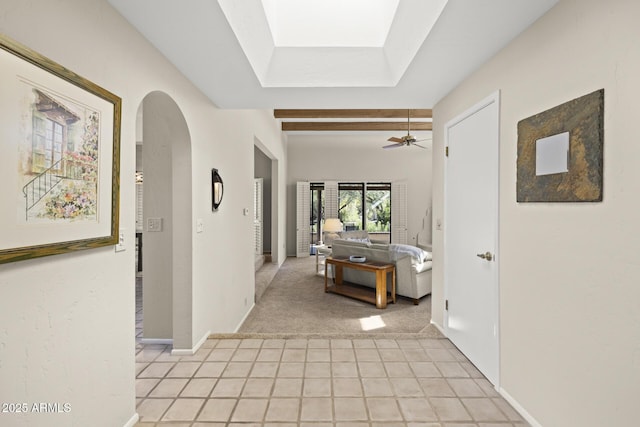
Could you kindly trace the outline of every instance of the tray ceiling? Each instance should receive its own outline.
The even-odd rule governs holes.
[[[448,0],[428,34],[421,39],[416,33],[424,32],[430,18],[419,12],[410,25],[397,15],[403,10],[418,10],[426,4],[436,9],[441,0],[400,0],[386,43],[393,32],[394,25],[399,25],[417,47],[411,59],[399,59],[405,46],[373,48],[345,48],[350,49],[386,49],[384,55],[388,64],[408,63],[402,73],[362,55],[340,62],[350,74],[340,77],[342,83],[328,83],[323,74],[336,74],[341,65],[316,69],[317,80],[312,79],[314,71],[284,73],[281,82],[276,69],[288,62],[275,63],[272,55],[278,56],[272,37],[262,39],[265,49],[259,49],[259,58],[252,61],[262,61],[264,75],[274,79],[264,88],[218,0],[192,0],[185,2],[170,0],[107,0],[190,80],[220,108],[430,108],[475,70],[554,5],[558,0]],[[365,86],[357,82],[357,75],[369,68],[377,69],[362,79],[369,79]],[[255,17],[239,15],[241,25],[251,25]],[[256,2],[261,5],[260,0],[233,1],[237,4]],[[266,17],[261,24],[270,32]],[[282,49],[308,49],[303,47],[286,47]],[[301,85],[302,76],[307,80]]]

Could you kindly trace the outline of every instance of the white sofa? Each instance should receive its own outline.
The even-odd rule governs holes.
[[[332,241],[332,257],[347,257],[353,255],[365,256],[369,260],[396,264],[396,294],[410,298],[415,304],[419,304],[419,299],[431,293],[432,285],[432,269],[431,253],[410,245],[394,245],[370,243],[365,241],[341,239],[337,239]],[[375,275],[367,272],[344,268],[343,275],[344,281],[375,288]],[[388,290],[392,286],[388,277]]]

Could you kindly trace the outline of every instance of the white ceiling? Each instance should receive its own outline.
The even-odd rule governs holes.
[[[262,6],[275,46],[280,47],[382,47],[386,40],[400,0],[309,0],[305,1],[295,0],[259,0],[258,7]],[[237,4],[250,5],[250,1],[236,2]],[[223,0],[217,0],[224,7]]]
[[[220,108],[430,108],[464,79],[555,4],[559,0],[449,0],[426,39],[394,87],[328,87],[318,84],[314,87],[263,87],[252,67],[218,2],[214,0],[107,0]],[[402,7],[421,9],[428,0],[399,0]],[[421,30],[421,25],[404,26],[404,31],[410,35]],[[268,62],[273,52],[265,48],[262,60]],[[283,81],[274,86],[287,86]],[[387,53],[391,62],[393,51]]]
[[[224,14],[262,87],[267,88],[306,87],[392,87],[397,85],[439,17],[448,0],[405,1],[391,0],[218,0]]]

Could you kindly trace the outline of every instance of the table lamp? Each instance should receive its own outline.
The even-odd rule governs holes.
[[[323,229],[324,231],[324,241],[325,245],[331,245],[331,243],[334,239],[338,239],[340,237],[338,233],[343,231],[343,225],[338,218],[327,218],[325,220]]]

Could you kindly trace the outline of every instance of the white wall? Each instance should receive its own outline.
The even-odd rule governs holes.
[[[343,182],[389,182],[399,180],[406,180],[408,187],[408,243],[415,243],[415,237],[422,228],[423,220],[427,210],[431,205],[432,179],[431,174],[432,152],[431,148],[423,149],[416,147],[402,147],[383,151],[382,146],[388,144],[385,137],[353,135],[326,135],[310,136],[290,135],[288,139],[288,208],[287,213],[289,217],[295,219],[296,197],[296,181],[320,182],[329,180]],[[295,256],[296,221],[290,221],[287,226],[287,249],[290,256]],[[425,141],[424,145],[430,148],[430,141]]]
[[[446,122],[496,90],[501,90],[500,161],[500,275],[501,380],[503,389],[542,426],[629,426],[638,424],[637,406],[640,393],[640,227],[637,213],[640,208],[640,148],[636,130],[640,84],[640,27],[637,22],[640,12],[640,2],[625,0],[562,0],[559,4],[434,107],[434,218],[443,218],[443,127]],[[602,203],[516,203],[517,121],[601,88],[605,89],[604,197]],[[443,325],[443,233],[434,229],[434,266],[433,321]]]
[[[247,268],[248,263],[253,264],[253,212],[254,140],[259,139],[277,159],[282,159],[281,164],[286,165],[285,150],[278,124],[273,120],[273,111],[237,110],[216,110],[216,114],[202,113],[199,118],[211,124],[211,132],[202,134],[192,133],[193,166],[194,216],[204,220],[204,232],[194,236],[194,282],[202,285],[193,289],[194,323],[194,340],[199,340],[209,329],[213,332],[233,332],[239,327],[242,320],[253,304],[255,289],[254,268]],[[283,245],[285,240],[284,189],[284,170],[279,170],[280,177],[278,194],[272,196],[273,203],[277,204],[281,214],[277,216],[278,230],[271,236]],[[224,182],[224,194],[221,206],[217,212],[211,212],[210,168],[217,168]],[[284,246],[272,261],[281,264],[285,258]],[[189,115],[199,116],[197,110],[185,115],[189,122]],[[248,208],[248,215],[243,215],[243,208]]]
[[[128,250],[117,253],[110,247],[10,264],[0,265],[0,402],[70,402],[73,411],[66,414],[33,414],[18,416],[2,414],[0,424],[15,426],[37,425],[58,426],[122,426],[135,415],[134,376],[134,242],[136,113],[144,97],[155,90],[169,95],[180,108],[187,122],[192,143],[193,216],[204,220],[205,232],[193,235],[193,329],[191,342],[195,343],[208,332],[232,332],[249,309],[244,300],[253,301],[254,280],[252,262],[251,216],[242,216],[242,208],[252,204],[254,138],[258,137],[277,158],[281,166],[277,200],[279,229],[274,237],[284,244],[285,228],[285,146],[271,111],[220,111],[199,92],[103,0],[29,1],[1,0],[0,31],[114,93],[122,97],[121,227],[127,231]],[[211,212],[210,170],[213,166],[219,168],[225,181],[226,193],[219,212]],[[12,126],[0,118],[0,126]],[[283,250],[277,262],[285,260]]]

